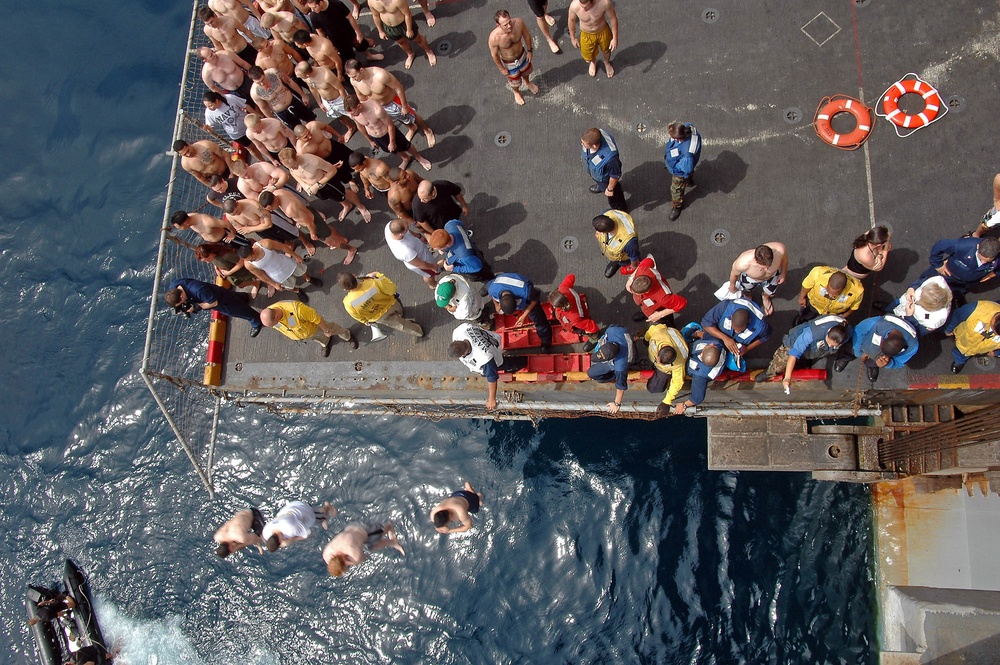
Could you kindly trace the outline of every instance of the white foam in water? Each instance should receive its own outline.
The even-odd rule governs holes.
[[[276,655],[254,647],[249,654],[216,653],[206,655],[207,659],[199,656],[194,646],[181,628],[182,616],[171,616],[161,620],[145,620],[133,618],[124,614],[115,606],[98,595],[95,599],[95,607],[99,622],[105,637],[112,649],[119,649],[115,662],[121,665],[206,665],[218,663],[239,661],[248,665],[278,665],[279,661]]]

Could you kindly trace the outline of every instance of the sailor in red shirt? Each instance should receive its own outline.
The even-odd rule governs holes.
[[[576,334],[588,336],[588,341],[582,349],[586,352],[592,351],[600,337],[600,326],[590,318],[589,311],[586,303],[574,288],[575,282],[575,274],[569,274],[559,286],[557,290],[550,292],[548,299],[559,324],[563,330]]]
[[[683,309],[687,304],[687,300],[683,297],[672,292],[668,282],[658,271],[652,256],[647,256],[638,265],[635,271],[626,282],[626,289],[633,297],[634,302],[642,309],[633,315],[633,321],[662,322],[670,326],[674,325],[673,315]]]

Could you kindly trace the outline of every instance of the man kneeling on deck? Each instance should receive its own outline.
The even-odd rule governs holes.
[[[615,382],[616,393],[614,400],[606,405],[607,412],[612,415],[619,412],[625,392],[628,388],[628,372],[629,366],[635,359],[635,349],[633,341],[625,328],[621,326],[613,325],[608,327],[598,342],[590,367],[587,372],[589,377],[601,383]]]
[[[474,373],[483,375],[488,383],[487,410],[495,410],[500,367],[502,366],[508,371],[514,372],[526,365],[526,358],[503,358],[501,347],[501,339],[499,335],[470,323],[463,323],[456,328],[452,335],[453,340],[449,347],[449,356],[458,359]]]
[[[311,339],[323,346],[323,358],[328,357],[335,336],[349,343],[352,351],[358,348],[358,342],[352,336],[350,331],[336,323],[326,321],[315,309],[299,301],[279,301],[264,309],[259,316],[264,327],[273,328],[293,340],[304,342]]]
[[[666,391],[666,395],[657,409],[657,416],[668,416],[673,401],[683,386],[685,375],[684,368],[687,363],[689,348],[680,331],[664,324],[657,324],[649,327],[644,336],[645,340],[648,344],[648,357],[653,365],[653,375],[648,380],[646,385],[648,392],[655,394]]]
[[[705,398],[709,381],[714,380],[724,370],[727,358],[727,351],[722,341],[699,330],[694,333],[687,364],[687,373],[692,379],[690,396],[685,400],[677,404],[673,410],[673,415],[681,415],[689,408],[699,405]]]
[[[842,316],[830,315],[821,317],[793,327],[785,336],[780,347],[776,350],[768,368],[755,376],[755,381],[761,383],[781,374],[786,395],[790,390],[792,372],[797,367],[808,367],[816,360],[833,355],[841,345],[851,338],[852,328]]]

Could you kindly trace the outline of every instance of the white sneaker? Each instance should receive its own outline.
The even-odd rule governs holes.
[[[372,337],[371,342],[376,342],[386,338],[387,336],[385,332],[375,324],[369,324],[372,332]]]

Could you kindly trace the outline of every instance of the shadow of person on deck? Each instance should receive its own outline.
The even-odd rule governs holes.
[[[665,169],[662,161],[648,161],[624,173],[622,185],[627,197],[627,203],[631,210],[636,210],[641,207],[644,211],[651,211],[665,204],[670,202],[669,184],[669,174]]]
[[[649,236],[644,240],[640,237],[640,253],[651,254],[656,262],[657,270],[668,280],[684,280],[689,270],[693,268],[697,261],[698,246],[695,240],[687,235],[671,231],[663,231]]]
[[[528,278],[537,287],[542,284],[541,290],[545,291],[543,286],[552,284],[557,278],[558,265],[555,256],[550,248],[540,240],[534,239],[528,239],[511,254],[493,263],[494,272],[515,272]]]
[[[666,54],[667,46],[662,42],[652,41],[654,42],[640,42],[619,50],[612,55],[612,63],[616,70],[616,74],[627,68],[635,67],[648,60],[648,64],[640,70],[642,74],[648,73],[659,60]]]
[[[431,116],[424,118],[428,125],[437,135],[450,133],[461,134],[476,116],[476,111],[472,106],[464,105],[453,105],[438,109]]]
[[[470,211],[465,226],[474,231],[473,243],[485,254],[486,260],[492,263],[499,253],[496,248],[488,249],[490,243],[504,236],[515,226],[527,220],[527,211],[523,204],[518,202],[509,203],[500,207],[496,207],[499,201],[495,196],[481,192],[475,194],[469,202]]]
[[[694,180],[696,184],[689,189],[685,196],[685,205],[713,193],[731,193],[746,176],[749,168],[747,163],[737,154],[729,150],[723,150],[714,159],[700,161],[694,172]],[[670,177],[669,172],[664,171],[664,188],[669,190]]]

